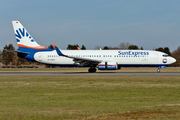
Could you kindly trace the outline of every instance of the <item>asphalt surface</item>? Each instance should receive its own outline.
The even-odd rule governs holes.
[[[0,72],[0,76],[180,76],[180,72],[162,72],[158,73],[154,72],[98,72],[94,73],[82,72]]]

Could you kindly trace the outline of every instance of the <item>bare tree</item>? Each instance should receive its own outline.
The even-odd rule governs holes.
[[[126,42],[121,42],[118,47],[120,49],[127,50],[129,48],[130,44],[129,42],[124,43]]]
[[[179,67],[180,65],[180,46],[176,49],[178,50],[173,51],[171,54],[171,56],[175,58],[176,60],[176,62],[172,64],[172,66]]]
[[[15,65],[17,57],[15,53],[13,52],[9,52],[6,50],[15,50],[14,46],[11,44],[7,45],[6,44],[3,50],[2,55],[3,62],[7,67],[8,64],[12,65],[10,64]]]
[[[99,45],[95,46],[94,50],[95,49],[96,50],[100,50],[101,47]]]

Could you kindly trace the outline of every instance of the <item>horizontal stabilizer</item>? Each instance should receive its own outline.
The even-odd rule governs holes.
[[[9,50],[5,49],[5,51],[10,52],[14,52],[24,54],[29,55],[29,53],[28,52],[24,52],[12,50]]]

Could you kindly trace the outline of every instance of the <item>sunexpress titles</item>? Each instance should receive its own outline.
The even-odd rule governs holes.
[[[118,55],[131,55],[135,56],[140,55],[149,55],[149,52],[137,52],[129,51],[121,52],[123,51],[118,51]]]

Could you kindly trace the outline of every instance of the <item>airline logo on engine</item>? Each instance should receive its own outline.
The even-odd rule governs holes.
[[[129,51],[121,52],[123,51],[118,51],[118,55],[131,55],[135,56],[140,55],[149,55],[149,52],[139,52]]]

